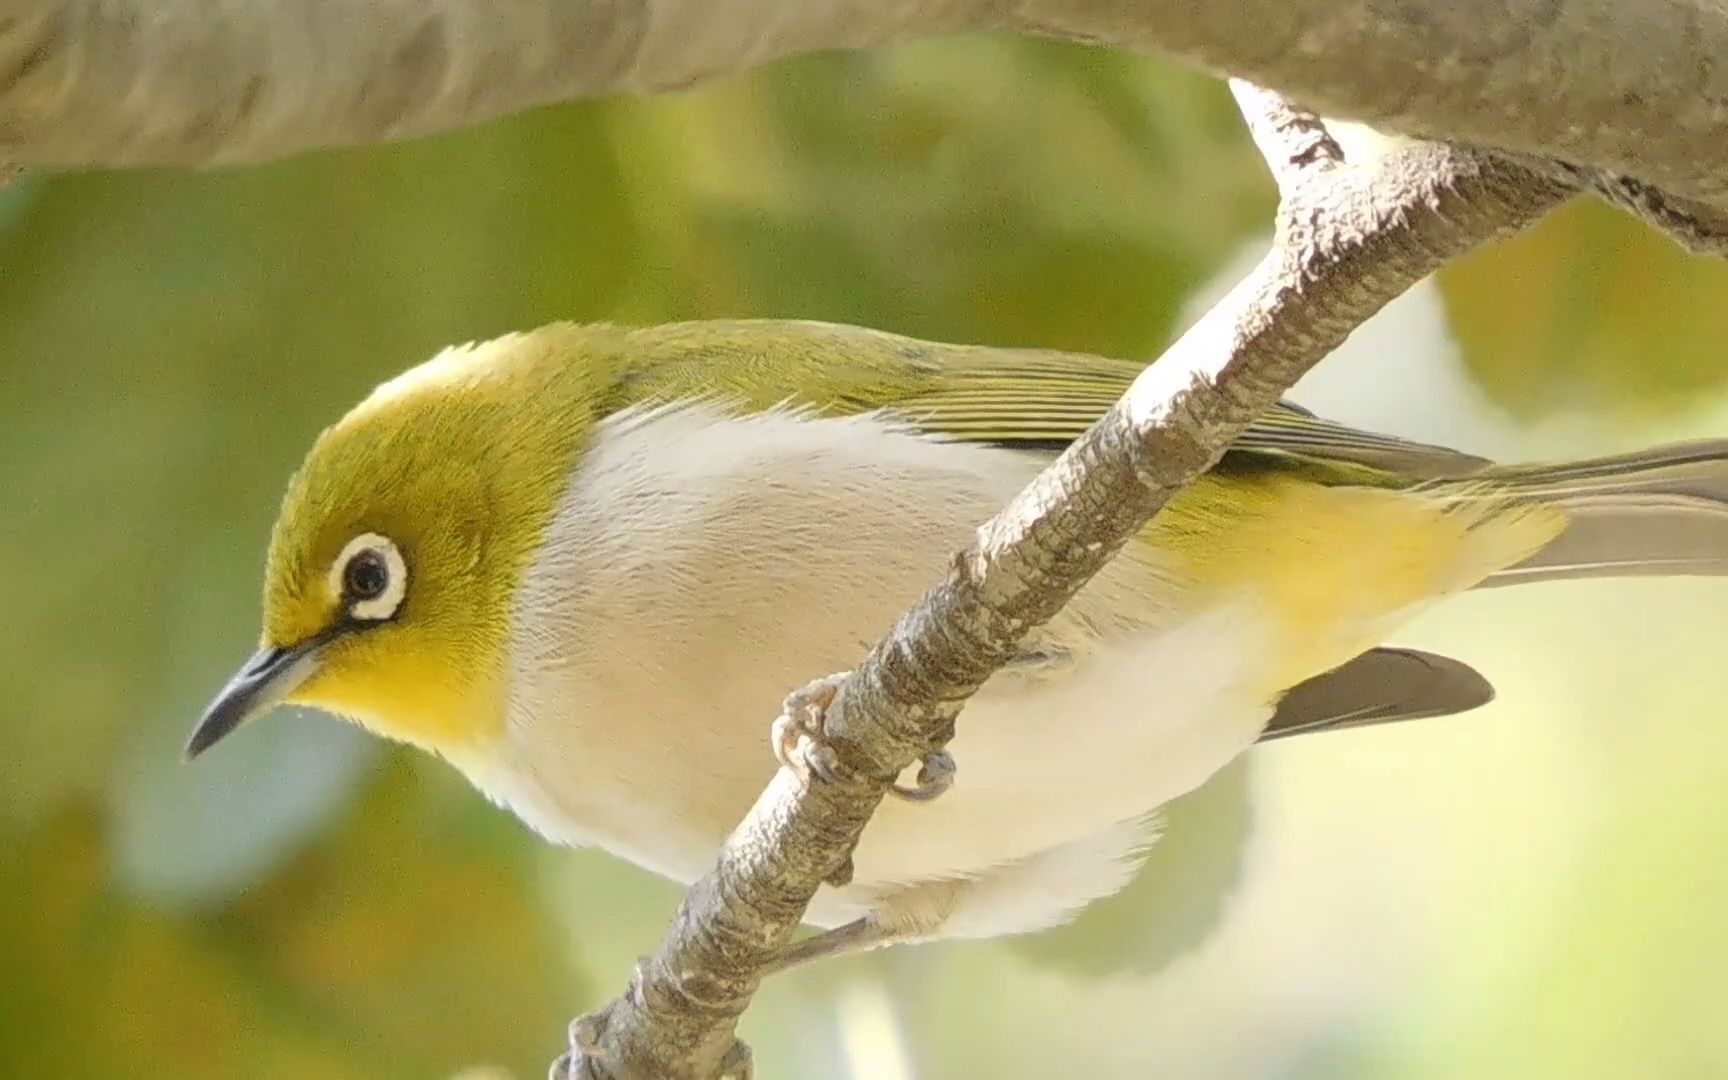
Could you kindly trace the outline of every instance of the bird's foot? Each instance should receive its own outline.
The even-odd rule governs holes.
[[[931,801],[943,794],[953,785],[957,770],[957,765],[952,755],[946,750],[938,749],[926,754],[921,760],[915,783],[909,785],[897,783],[891,787],[891,793],[907,801],[922,802]]]
[[[753,1052],[747,1043],[736,1037],[722,1061],[720,1074],[721,1080],[753,1080],[754,1074]]]
[[[569,1024],[567,1036],[568,1049],[551,1064],[547,1080],[604,1080],[605,1074],[597,1064],[603,1055],[601,1040],[611,1009],[610,1004],[601,1009],[581,1015]]]
[[[807,785],[813,778],[834,784],[845,783],[836,754],[826,740],[825,729],[826,714],[849,672],[841,672],[817,679],[788,695],[771,729],[771,742],[777,761],[796,775]]]
[[[553,1062],[548,1073],[548,1080],[611,1080],[612,1075],[602,1063],[605,1053],[603,1046],[604,1035],[616,1001],[577,1018],[568,1026],[568,1050]],[[747,1043],[735,1038],[720,1065],[719,1080],[754,1080],[753,1054]],[[625,995],[637,1003],[641,1000],[645,958],[638,960]]]
[[[825,728],[826,716],[840,688],[850,673],[842,672],[818,679],[789,695],[771,729],[771,741],[777,760],[808,784],[813,777],[837,785],[847,780],[833,747],[828,743]],[[896,783],[890,787],[891,794],[908,801],[927,802],[943,794],[954,782],[957,767],[954,758],[946,750],[936,749],[922,757],[916,781],[911,784]]]

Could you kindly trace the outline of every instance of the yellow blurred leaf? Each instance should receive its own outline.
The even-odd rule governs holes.
[[[1527,416],[1575,407],[1634,416],[1683,405],[1728,383],[1728,262],[1689,254],[1635,219],[1596,200],[1578,200],[1517,237],[1456,260],[1438,274],[1452,330],[1476,379],[1502,406]]]
[[[130,904],[107,889],[100,828],[90,808],[67,809],[40,828],[0,867],[0,1031],[7,1032],[0,1068],[8,1076],[95,1080],[118,1076],[285,1080],[361,1080],[380,1075],[358,1061],[335,1037],[274,1001],[271,988],[255,980],[242,958],[195,923]]]

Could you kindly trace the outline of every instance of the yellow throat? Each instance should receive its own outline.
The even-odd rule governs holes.
[[[442,752],[474,745],[495,736],[503,722],[503,677],[513,592],[547,528],[581,442],[592,428],[602,364],[576,365],[572,357],[598,358],[600,329],[562,326],[449,350],[385,384],[319,437],[289,487],[268,551],[264,602],[264,646],[291,646],[327,631],[345,615],[331,566],[354,537],[369,533],[388,538],[404,557],[408,578],[400,613],[390,624],[339,637],[323,650],[318,670],[286,700],[347,715],[380,734]]]

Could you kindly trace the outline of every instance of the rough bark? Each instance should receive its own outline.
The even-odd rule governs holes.
[[[727,844],[714,870],[691,889],[655,954],[642,962],[626,994],[572,1026],[572,1050],[553,1067],[553,1078],[709,1078],[748,1062],[734,1036],[735,1025],[820,884],[845,864],[870,816],[902,769],[945,745],[966,700],[1013,655],[1025,634],[1050,618],[1174,493],[1217,460],[1231,440],[1362,322],[1443,261],[1538,218],[1574,190],[1544,174],[1491,156],[1436,143],[1410,144],[1373,163],[1347,164],[1316,118],[1270,94],[1236,85],[1255,138],[1279,182],[1281,202],[1273,248],[1254,271],[1139,378],[1106,416],[978,533],[947,574],[846,679],[825,718],[825,736],[842,780],[801,782],[783,768]]]
[[[27,166],[198,164],[259,160],[318,146],[365,143],[452,128],[554,100],[680,88],[816,49],[866,47],[909,37],[988,30],[1053,34],[1171,55],[1276,89],[1315,108],[1403,133],[1550,158],[1630,177],[1672,199],[1693,199],[1728,211],[1728,64],[1728,8],[1710,0],[1235,0],[1219,3],[1135,0],[372,0],[326,4],[315,0],[0,0],[0,152]]]

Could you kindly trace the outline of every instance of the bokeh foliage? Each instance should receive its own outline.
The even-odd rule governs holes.
[[[381,748],[333,720],[285,713],[188,769],[177,758],[192,717],[255,637],[257,576],[275,497],[311,435],[374,384],[446,344],[561,318],[642,321],[766,314],[851,321],[929,337],[1151,355],[1169,338],[1191,293],[1266,226],[1272,195],[1219,84],[1188,72],[1078,47],[987,37],[801,60],[694,94],[550,108],[456,135],[208,174],[136,173],[38,177],[0,198],[0,610],[0,1074],[33,1077],[429,1077],[488,1062],[537,1076],[569,1015],[610,991],[665,918],[674,891],[594,856],[547,852],[435,763]],[[1472,371],[1501,404],[1531,415],[1589,398],[1661,409],[1719,385],[1727,282],[1606,209],[1583,208],[1448,273],[1443,286]],[[1171,837],[1132,892],[1074,927],[1022,946],[1033,961],[1086,975],[1161,967],[1195,947],[1224,917],[1249,827],[1247,771],[1238,767],[1171,814]],[[867,971],[918,982],[927,961],[869,959],[769,995],[755,1039],[789,1069],[834,1050],[831,1038],[784,1034],[820,994]]]
[[[1626,215],[1597,200],[1579,200],[1553,214],[1543,226],[1455,261],[1439,274],[1454,332],[1463,346],[1472,373],[1501,402],[1527,417],[1567,407],[1640,418],[1710,399],[1728,377],[1728,261],[1688,253],[1652,230],[1635,226]]]

